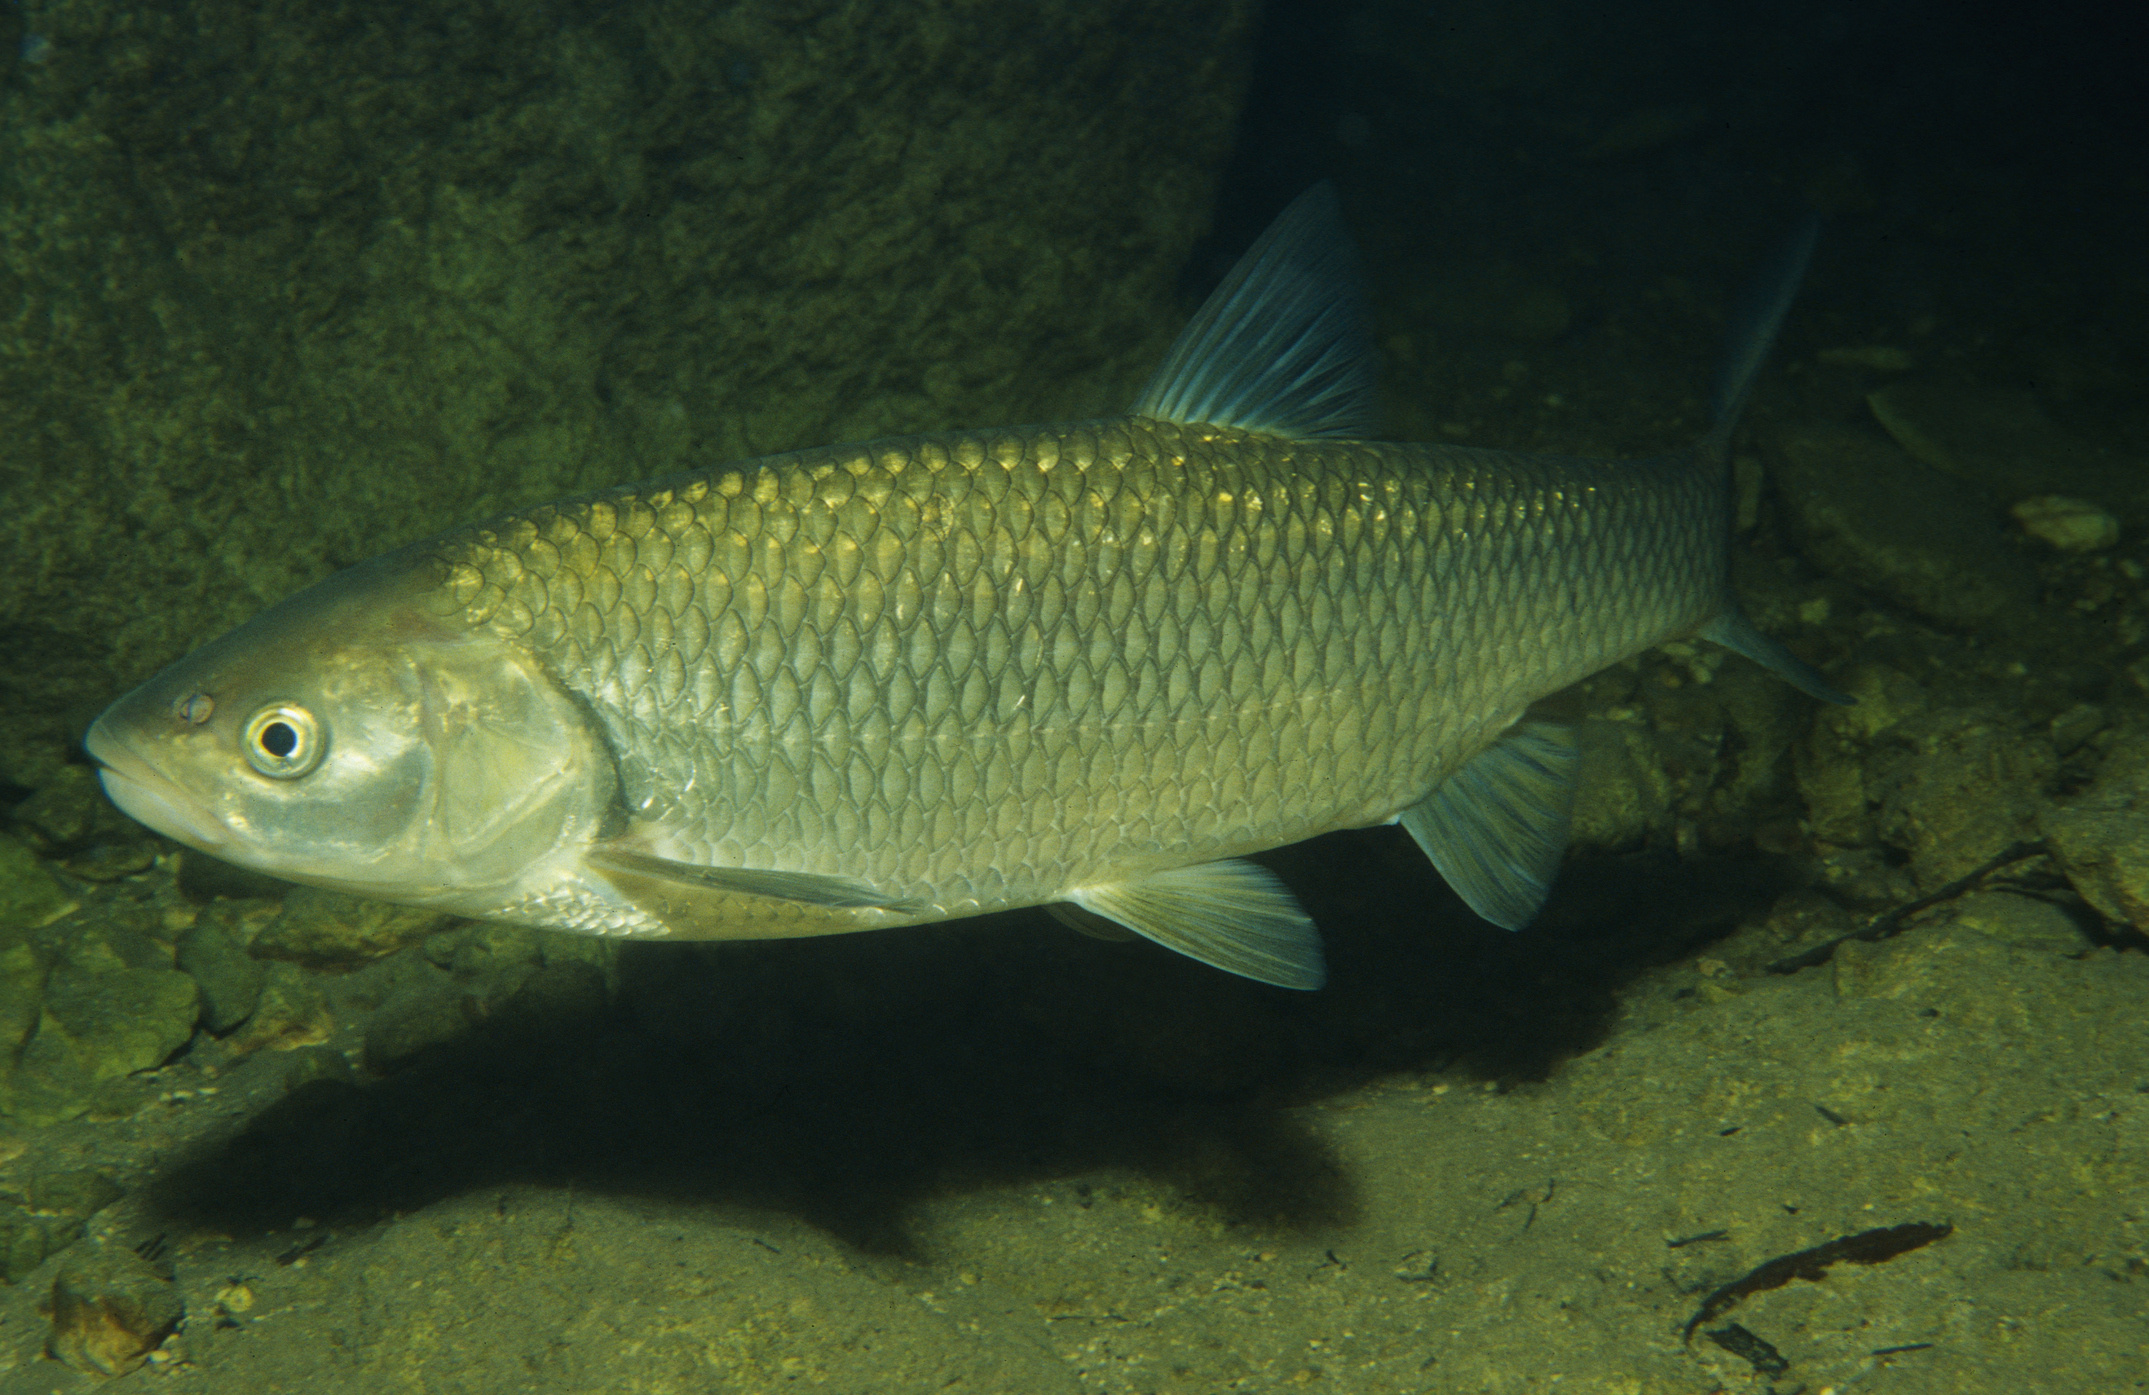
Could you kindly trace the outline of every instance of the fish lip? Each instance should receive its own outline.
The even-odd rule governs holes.
[[[207,807],[157,771],[154,765],[112,734],[102,719],[93,725],[84,740],[84,747],[99,766],[99,779],[109,799],[125,813],[154,831],[209,852],[229,843],[229,832]]]

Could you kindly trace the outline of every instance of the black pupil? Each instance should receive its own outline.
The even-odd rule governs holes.
[[[260,745],[270,756],[280,759],[288,758],[298,745],[298,735],[289,724],[280,721],[268,724],[260,732]]]

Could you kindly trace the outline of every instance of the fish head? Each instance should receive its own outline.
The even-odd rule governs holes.
[[[392,553],[300,592],[172,665],[107,708],[85,737],[108,795],[123,811],[158,832],[215,857],[277,877],[359,895],[478,914],[499,911],[542,865],[579,853],[617,808],[617,778],[607,748],[584,710],[525,650],[449,603],[439,564]]]

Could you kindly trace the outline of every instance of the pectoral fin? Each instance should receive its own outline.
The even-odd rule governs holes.
[[[1166,871],[1138,881],[1079,888],[1067,898],[1078,906],[1175,951],[1225,971],[1281,987],[1306,990],[1320,988],[1327,978],[1321,943],[1312,921],[1277,877],[1255,863],[1234,859]]]
[[[613,844],[595,846],[584,857],[599,872],[655,879],[688,888],[797,902],[813,906],[843,909],[876,908],[900,911],[916,910],[916,905],[897,899],[862,881],[827,874],[695,865]]]
[[[1574,729],[1562,723],[1532,718],[1519,722],[1440,785],[1427,799],[1396,816],[1450,884],[1477,915],[1504,928],[1519,929],[1537,913],[1559,868],[1568,839],[1579,751]]]

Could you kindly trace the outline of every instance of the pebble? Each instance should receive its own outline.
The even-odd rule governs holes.
[[[2013,506],[2011,512],[2027,532],[2061,551],[2083,553],[2099,551],[2112,547],[2119,540],[2119,522],[2111,512],[2089,501],[2057,495],[2045,495],[2024,499]]]

